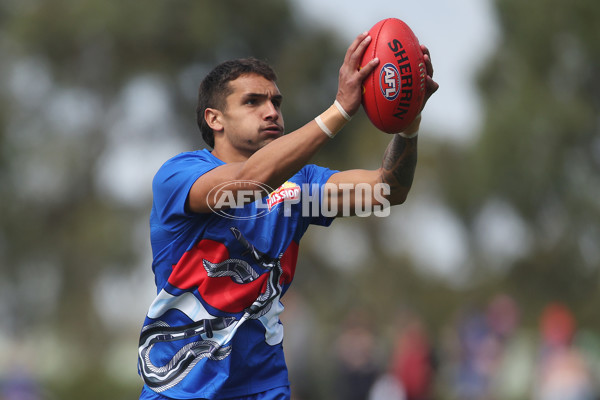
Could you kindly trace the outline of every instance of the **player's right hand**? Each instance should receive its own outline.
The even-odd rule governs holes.
[[[372,72],[379,62],[377,58],[372,59],[364,66],[360,65],[364,52],[371,41],[371,37],[366,32],[360,34],[349,47],[345,55],[344,61],[339,71],[338,91],[336,97],[338,101],[349,115],[354,115],[358,110],[360,106],[362,97],[362,84],[366,77]]]

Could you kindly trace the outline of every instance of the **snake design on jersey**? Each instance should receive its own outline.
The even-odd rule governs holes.
[[[270,310],[273,300],[281,294],[281,287],[279,281],[283,271],[280,263],[281,255],[277,258],[270,257],[256,249],[242,234],[237,228],[233,227],[230,230],[238,242],[246,249],[243,255],[248,255],[261,267],[270,272],[266,288],[250,306],[245,309],[242,317],[238,320],[234,317],[219,317],[208,319],[202,319],[182,327],[172,327],[160,320],[143,328],[139,344],[139,366],[140,372],[146,384],[156,392],[162,392],[178,384],[200,360],[206,358],[217,361],[225,359],[231,352],[231,345],[224,345],[212,339],[217,331],[225,332],[228,328],[237,323],[227,337],[231,337],[233,333],[244,320],[260,318]],[[251,266],[248,262],[240,259],[230,259],[217,263],[212,263],[207,260],[203,259],[203,266],[209,278],[229,276],[234,282],[241,284],[252,282],[260,276]],[[150,356],[152,349],[158,343],[189,339],[194,338],[200,339],[186,344],[165,364],[161,366],[155,365]]]

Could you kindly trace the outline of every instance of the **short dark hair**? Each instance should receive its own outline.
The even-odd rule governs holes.
[[[267,79],[275,82],[277,77],[273,69],[265,62],[252,57],[227,61],[218,65],[210,72],[206,76],[201,83],[199,89],[197,111],[197,122],[204,140],[209,147],[214,147],[214,133],[205,120],[204,115],[206,108],[214,108],[220,110],[224,110],[226,103],[226,98],[232,91],[229,85],[230,82],[245,74],[257,74]]]

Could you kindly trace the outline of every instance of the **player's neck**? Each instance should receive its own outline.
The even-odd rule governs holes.
[[[222,161],[226,163],[239,162],[243,162],[247,161],[251,154],[246,154],[242,152],[231,149],[223,148],[226,146],[217,146],[216,143],[211,155],[216,157]]]

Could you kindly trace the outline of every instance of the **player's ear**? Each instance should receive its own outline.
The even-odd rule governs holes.
[[[206,108],[204,113],[204,117],[207,124],[213,131],[219,131],[223,130],[222,118],[222,114],[219,110],[212,108]]]

